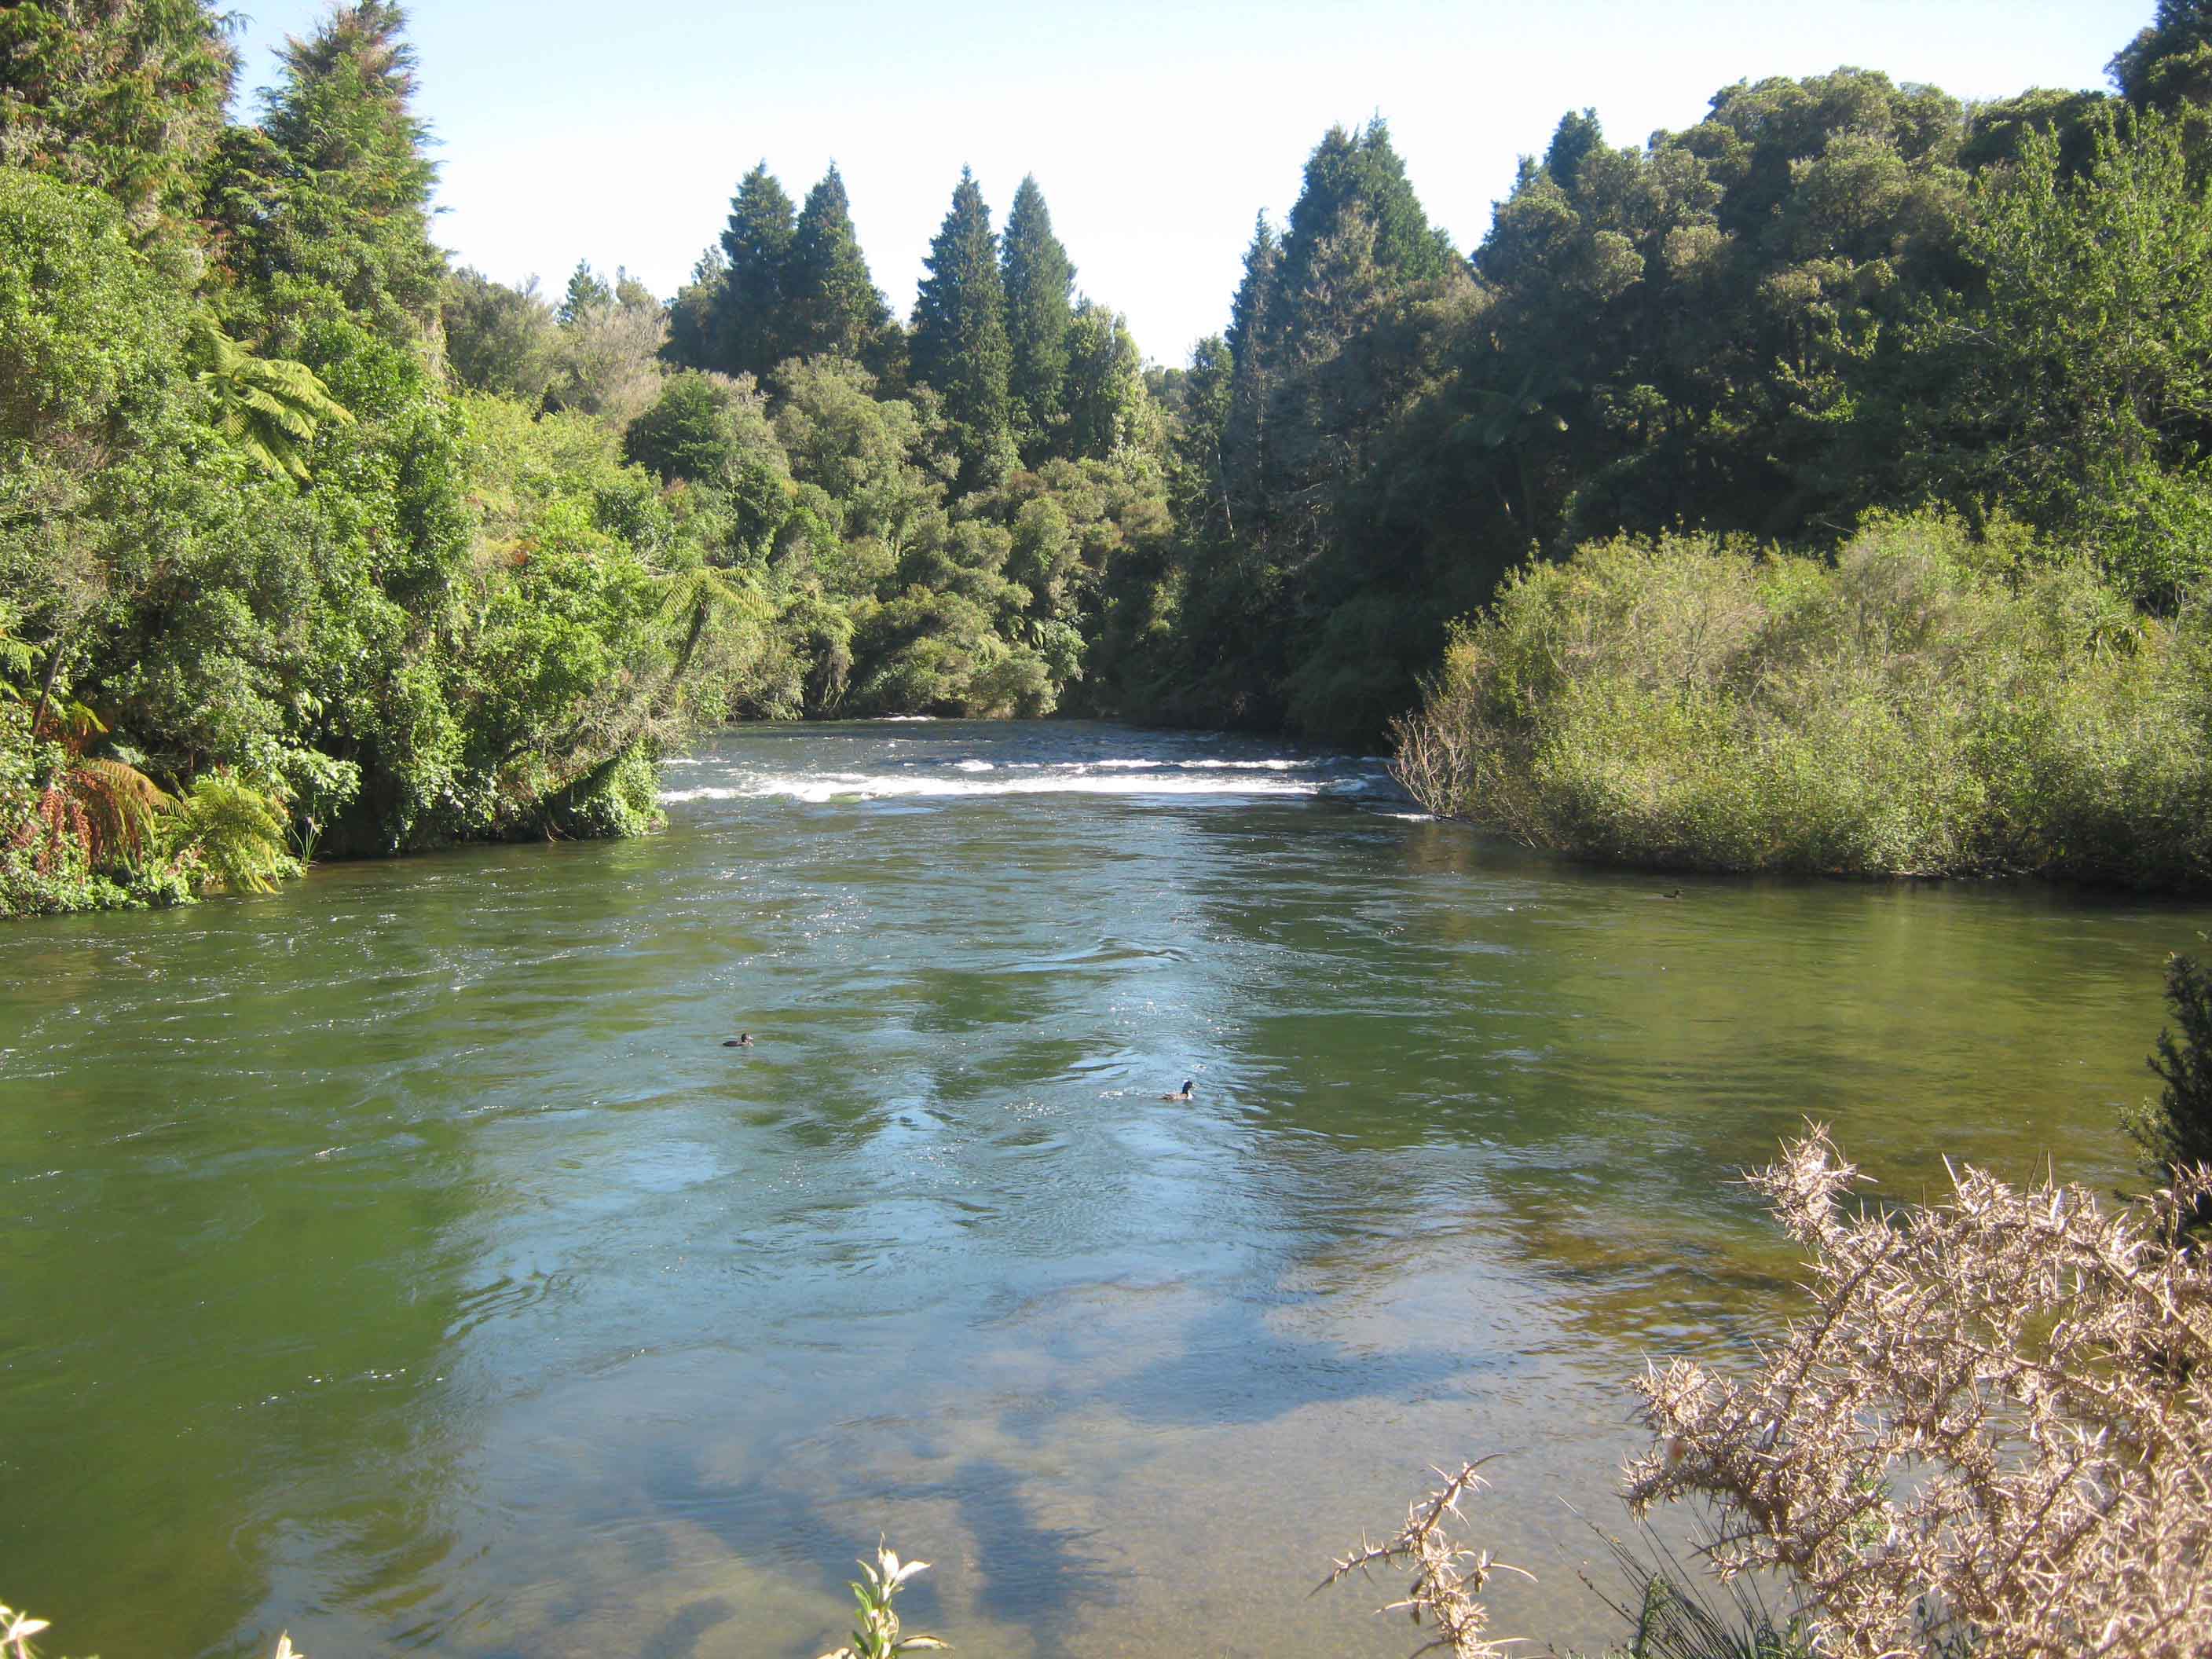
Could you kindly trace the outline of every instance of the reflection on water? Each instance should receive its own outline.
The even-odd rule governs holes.
[[[1593,1552],[1565,1502],[1609,1522],[1612,1467],[1634,1443],[1620,1379],[1664,1351],[1739,1352],[1789,1299],[1793,1266],[1731,1174],[1814,1113],[1899,1197],[1941,1179],[1942,1154],[2113,1184],[2129,1173],[2110,1103],[2143,1093],[2161,956],[2208,924],[2204,911],[1992,887],[1668,883],[1544,862],[1410,813],[1370,763],[1105,726],[905,724],[736,731],[670,769],[666,836],[333,867],[271,900],[23,926],[0,935],[0,1167],[10,1219],[0,1224],[0,1594],[54,1618],[71,1651],[243,1654],[288,1627],[308,1652],[403,1644],[464,1654],[815,1654],[836,1644],[848,1563],[878,1535],[936,1564],[911,1595],[912,1621],[981,1653],[1398,1655],[1407,1644],[1358,1589],[1305,1601],[1331,1550],[1400,1515],[1431,1462],[1504,1449],[1484,1540],[1544,1580],[1500,1594],[1500,1627],[1594,1644],[1608,1626],[1573,1570]]]

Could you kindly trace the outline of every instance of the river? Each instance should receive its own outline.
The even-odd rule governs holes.
[[[668,831],[638,842],[501,848],[322,868],[277,895],[165,913],[35,921],[0,931],[0,1597],[52,1620],[55,1650],[119,1658],[265,1653],[282,1627],[309,1654],[814,1656],[841,1640],[852,1560],[878,1538],[934,1564],[906,1598],[910,1623],[978,1656],[1376,1656],[1415,1645],[1385,1583],[1305,1595],[1336,1549],[1398,1522],[1432,1463],[1498,1452],[1474,1535],[1541,1582],[1498,1581],[1498,1630],[1593,1645],[1614,1629],[1578,1577],[1634,1432],[1623,1378],[1668,1352],[1738,1355],[1791,1304],[1792,1257],[1733,1176],[1813,1114],[1899,1199],[1941,1185],[1945,1153],[2028,1177],[2045,1164],[2108,1189],[2130,1175],[2112,1103],[2147,1093],[2162,956],[2212,927],[2207,910],[2026,887],[1679,880],[1564,866],[1419,817],[1367,763],[1103,725],[886,722],[729,731],[667,770]]]

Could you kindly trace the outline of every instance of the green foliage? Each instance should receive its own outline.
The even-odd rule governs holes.
[[[186,221],[197,214],[198,187],[219,137],[236,69],[223,18],[198,0],[112,0],[100,5],[24,0],[0,9],[0,166],[25,168],[100,190],[116,200],[134,228],[151,229],[161,216]]]
[[[1002,249],[1002,281],[1006,301],[1011,416],[1022,455],[1033,465],[1048,456],[1075,453],[1060,434],[1067,416],[1066,398],[1074,270],[1064,247],[1053,234],[1048,208],[1033,175],[1025,175],[1009,210]]]
[[[2153,21],[2117,53],[2107,68],[2121,94],[2135,104],[2170,110],[2185,104],[2202,106],[2212,100],[2212,10],[2201,0],[2159,0]]]
[[[228,338],[210,318],[195,320],[192,341],[204,364],[196,379],[210,397],[215,428],[258,468],[305,483],[309,477],[307,456],[319,426],[325,422],[351,425],[352,413],[331,398],[314,372],[301,362],[258,357]]]
[[[606,290],[604,284],[579,286],[572,278],[570,296],[554,339],[552,371],[544,397],[548,407],[597,416],[618,431],[640,416],[659,395],[661,357],[668,338],[668,316],[651,296],[633,291],[628,296]]]
[[[712,480],[723,477],[736,461],[738,447],[734,408],[739,395],[737,383],[689,370],[665,379],[654,404],[629,424],[623,441],[626,457],[668,479]]]
[[[286,820],[278,805],[262,793],[219,772],[204,775],[179,799],[170,830],[170,851],[185,870],[208,886],[234,893],[272,892],[278,880],[298,876],[301,868],[286,850]]]
[[[591,313],[612,306],[616,301],[615,293],[585,259],[580,259],[569,276],[562,302],[556,313],[557,323],[571,328]]]
[[[285,319],[334,301],[356,319],[397,344],[419,343],[436,310],[446,262],[429,235],[429,197],[436,169],[422,153],[428,131],[410,108],[416,85],[414,53],[402,39],[404,13],[389,0],[356,0],[334,8],[308,37],[290,39],[279,54],[283,74],[266,100],[263,126],[228,131],[210,194],[222,260],[241,281],[259,289],[272,316]]]
[[[2165,996],[2180,1034],[2162,1029],[2148,1066],[2164,1085],[2155,1103],[2147,1101],[2123,1113],[2123,1125],[2144,1157],[2146,1173],[2163,1184],[2171,1182],[2179,1170],[2193,1166],[2212,1166],[2212,973],[2191,956],[2175,952],[2165,966]],[[2195,1224],[2199,1230],[2212,1228],[2212,1203],[2201,1201],[2194,1207]]]
[[[872,281],[850,216],[850,205],[842,177],[834,164],[809,193],[797,220],[782,282],[788,316],[781,331],[787,353],[805,357],[831,356],[860,360],[871,352],[890,319],[889,307]]]
[[[744,177],[732,202],[727,223],[720,240],[724,264],[720,288],[713,308],[709,361],[695,365],[763,377],[788,353],[789,324],[784,308],[786,280],[796,232],[794,205],[763,161]]]
[[[2013,563],[2013,550],[1972,538],[1953,520],[1925,518],[1872,521],[1833,564],[1697,538],[1603,543],[1509,579],[1492,609],[1456,633],[1422,708],[1398,728],[1400,772],[1430,808],[1579,855],[1670,868],[1793,871],[1866,876],[2032,872],[2145,886],[2192,889],[2212,884],[2212,720],[2200,690],[2212,655],[2212,613],[2196,608],[2169,623],[2144,622],[2080,565],[2031,564],[2016,586],[1987,567]]]
[[[902,1564],[880,1540],[876,1562],[860,1561],[865,1578],[849,1584],[858,1604],[858,1620],[851,1644],[823,1656],[827,1659],[896,1659],[896,1655],[916,1650],[947,1650],[951,1644],[937,1638],[924,1635],[903,1636],[894,1602],[908,1579],[928,1568],[928,1563],[915,1561]]]
[[[37,447],[52,459],[110,439],[132,413],[167,389],[187,310],[184,300],[131,245],[120,210],[98,192],[11,167],[0,169],[0,443]]]
[[[465,389],[507,396],[533,408],[543,400],[558,369],[559,344],[553,314],[538,294],[534,277],[518,290],[495,283],[472,269],[464,269],[448,276],[440,312],[447,363],[458,385]]]
[[[2212,571],[2212,306],[2197,274],[2212,254],[2212,192],[2195,178],[2180,125],[2148,112],[2123,123],[2108,116],[2093,127],[2086,172],[2069,179],[2055,132],[2021,134],[2016,163],[1978,180],[1963,233],[1965,254],[1982,273],[1983,291],[1970,305],[1919,330],[1909,349],[1929,356],[1928,378],[1940,388],[1923,422],[1923,461],[1939,489],[1965,501],[1993,496],[2087,548],[2139,602],[2166,609]]]
[[[961,483],[972,489],[1002,479],[1013,465],[1009,383],[1012,359],[998,243],[981,192],[965,167],[949,210],[925,262],[929,274],[920,284],[912,325],[912,374],[940,393],[961,467]]]

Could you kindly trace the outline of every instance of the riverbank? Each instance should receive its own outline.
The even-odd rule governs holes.
[[[1695,536],[1607,542],[1517,573],[1490,608],[1457,630],[1421,708],[1397,726],[1397,771],[1429,810],[1583,860],[1661,870],[1812,873],[1871,878],[2013,874],[2164,892],[2203,892],[2212,882],[2212,611],[2198,600],[2169,617],[2146,617],[2081,565],[2057,561],[2025,540],[1978,539],[1947,518],[1874,520],[1832,562]]]

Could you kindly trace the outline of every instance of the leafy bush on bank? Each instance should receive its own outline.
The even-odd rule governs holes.
[[[1871,518],[1832,562],[1698,535],[1607,541],[1510,577],[1493,605],[1456,629],[1421,707],[1395,726],[1398,774],[1430,810],[1581,856],[1667,868],[1895,876],[2023,872],[2162,889],[2199,889],[2212,882],[2212,609],[2195,601],[2170,619],[2147,617],[2080,563],[2045,559],[2027,538],[2003,525],[1978,538],[1942,515]]]

